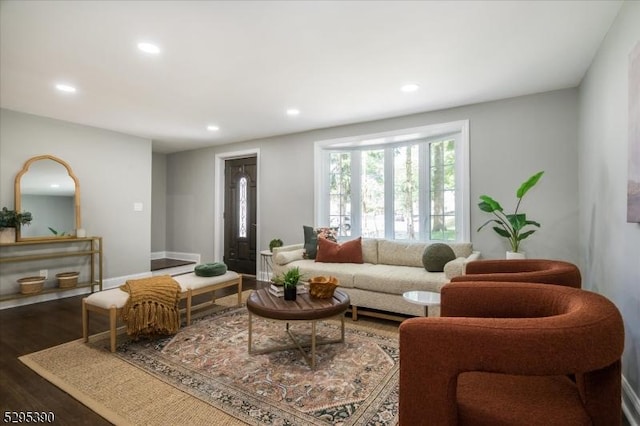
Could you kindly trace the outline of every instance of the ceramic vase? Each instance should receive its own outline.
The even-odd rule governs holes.
[[[507,251],[506,254],[506,259],[526,259],[526,255],[525,252],[517,252]]]
[[[4,244],[11,243],[15,243],[16,241],[16,228],[10,227],[6,228],[0,229],[0,243]]]

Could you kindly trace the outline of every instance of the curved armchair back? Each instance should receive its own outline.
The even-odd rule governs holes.
[[[624,344],[624,330],[621,316],[614,304],[599,294],[563,286],[514,282],[461,282],[444,285],[441,295],[441,317],[411,318],[400,325],[400,425],[532,424],[532,418],[540,411],[540,424],[585,424],[604,425],[621,424],[621,391],[620,362]]]
[[[523,282],[553,284],[577,288],[581,288],[581,274],[576,265],[564,261],[540,259],[521,259],[516,260],[478,260],[466,263],[465,275],[452,278],[450,282],[479,281],[490,281]]]

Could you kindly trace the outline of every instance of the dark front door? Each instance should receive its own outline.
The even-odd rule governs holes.
[[[257,177],[257,161],[256,157],[229,160],[225,161],[225,201],[224,224],[224,261],[230,270],[245,274],[256,275],[256,199]]]

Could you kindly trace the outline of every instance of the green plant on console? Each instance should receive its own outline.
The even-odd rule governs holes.
[[[47,228],[56,236],[67,236],[66,232],[59,232],[54,229],[50,227]]]
[[[283,242],[281,239],[275,238],[270,241],[269,246],[270,251],[273,251],[273,248],[277,247],[281,247],[283,246]]]
[[[535,232],[535,229],[524,231],[524,227],[531,226],[540,227],[539,223],[532,220],[528,220],[525,213],[519,213],[520,204],[525,194],[535,185],[543,175],[544,171],[540,171],[532,176],[523,183],[516,192],[516,196],[518,200],[515,210],[513,214],[505,214],[503,209],[499,202],[486,195],[480,195],[481,202],[478,205],[482,211],[493,214],[495,218],[489,220],[479,227],[477,231],[479,231],[487,225],[493,223],[497,225],[492,228],[501,237],[507,238],[513,252],[519,252],[520,242]]]
[[[303,276],[300,272],[299,267],[292,267],[286,271],[282,274],[277,276],[273,279],[274,283],[281,285],[285,288],[295,288],[298,284]]]
[[[29,225],[33,218],[31,212],[17,212],[14,210],[9,210],[4,206],[0,212],[0,229],[9,228],[18,228],[22,225]]]

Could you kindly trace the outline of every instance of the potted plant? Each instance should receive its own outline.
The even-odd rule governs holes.
[[[16,238],[16,228],[18,228],[22,225],[28,225],[32,220],[32,214],[29,212],[17,212],[14,210],[9,210],[4,206],[0,212],[0,243],[6,243],[15,242]]]
[[[524,195],[539,181],[545,171],[540,171],[532,176],[523,183],[516,192],[516,196],[518,200],[514,213],[510,214],[506,214],[499,202],[486,195],[480,195],[481,202],[478,205],[482,211],[493,214],[495,218],[489,220],[479,227],[477,231],[479,231],[487,225],[493,223],[498,226],[493,227],[494,231],[502,237],[507,238],[512,252],[507,252],[507,258],[523,258],[524,254],[520,252],[520,242],[535,232],[536,229],[524,230],[525,227],[530,226],[540,227],[539,223],[535,221],[527,219],[526,214],[518,211]],[[509,253],[521,253],[518,255],[514,255]]]
[[[296,300],[297,290],[297,286],[299,283],[302,276],[300,272],[299,267],[292,267],[282,274],[274,278],[275,283],[283,286],[284,292],[284,300]]]
[[[270,251],[273,251],[273,248],[277,247],[281,247],[283,246],[283,242],[281,239],[277,238],[270,240],[269,247]]]

